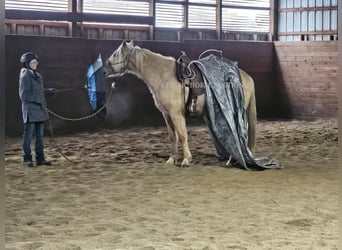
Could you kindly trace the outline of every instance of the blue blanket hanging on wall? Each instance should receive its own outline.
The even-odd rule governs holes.
[[[87,87],[88,91],[89,103],[93,110],[96,111],[105,105],[106,99],[105,79],[104,74],[103,64],[101,54],[99,54],[97,58],[93,63],[93,64],[88,67],[87,76]],[[104,119],[106,115],[106,108],[103,108],[101,112],[98,113],[98,116],[102,119]]]

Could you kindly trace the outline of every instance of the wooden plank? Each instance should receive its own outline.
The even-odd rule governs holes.
[[[296,98],[290,97],[291,106],[294,107],[300,108],[300,107],[304,109],[307,108],[311,108],[314,106],[319,106],[323,108],[329,106],[329,109],[337,109],[336,103],[337,104],[338,102],[338,98],[332,99],[334,100],[325,101],[321,101],[316,98],[304,99],[300,101],[298,101],[298,98]]]
[[[286,47],[291,47],[295,48],[302,47],[320,47],[318,48],[325,47],[338,47],[338,41],[298,41],[288,42],[278,41],[274,41],[274,46],[275,48]]]
[[[338,100],[337,98],[327,101],[323,101],[316,98],[305,98],[304,96],[301,102],[296,101],[298,100],[298,97],[294,97],[297,99],[291,98],[290,97],[291,107],[301,107],[304,109],[308,108],[310,109],[314,107],[318,107],[322,110],[330,110],[328,109],[336,110],[337,108]]]
[[[301,53],[299,54],[312,53],[327,53],[337,51],[338,48],[334,46],[335,47],[323,46],[318,49],[316,48],[318,47],[297,47],[295,48],[289,47],[275,48],[275,52],[278,53],[283,53],[294,54]]]
[[[284,74],[282,75],[289,76],[299,76],[297,77],[301,78],[305,77],[308,74],[322,74],[322,75],[326,74],[330,74],[335,75],[334,73],[337,73],[338,69],[334,67],[335,68],[329,67],[331,68],[323,67],[313,67],[309,66],[311,67],[297,67],[289,68],[281,67],[283,68],[278,71]],[[325,78],[324,78],[320,80],[323,80],[323,82]]]
[[[302,56],[303,58],[307,57],[311,57],[318,56],[316,57],[323,56],[331,56],[337,58],[338,56],[338,52],[337,50],[329,49],[323,50],[323,49],[319,51],[313,50],[306,50],[308,51],[297,49],[299,50],[294,50],[290,49],[292,50],[276,50],[276,55],[280,58],[283,56],[295,55],[296,56]]]
[[[314,104],[310,101],[309,101],[305,103],[297,103],[292,101],[291,104],[292,104],[291,109],[293,110],[297,110],[298,114],[299,113],[305,114],[306,112],[310,114],[314,109],[317,112],[328,112],[335,113],[336,116],[337,106],[337,102],[335,103],[314,103]]]
[[[284,80],[282,81],[285,82],[285,83],[290,81],[295,82],[293,81],[301,82],[299,81],[306,82],[304,81],[312,82],[316,81],[316,85],[318,81],[322,83],[322,79],[324,79],[324,82],[329,83],[329,81],[337,82],[336,81],[338,80],[338,76],[337,78],[336,75],[333,77],[329,78],[328,79],[326,75],[319,76],[311,75],[306,75],[306,77],[300,78],[298,78],[298,75],[295,75],[291,76],[285,76]]]
[[[279,63],[286,62],[313,62],[311,61],[318,62],[318,61],[323,62],[327,61],[330,62],[337,62],[338,60],[338,56],[308,56],[304,58],[301,56],[281,56],[277,55],[277,59]]]
[[[337,62],[335,61],[312,61],[300,62],[286,61],[282,61],[278,63],[281,67],[290,67],[288,68],[297,67],[305,67],[303,68],[310,67],[329,67],[333,68],[338,69]]]
[[[283,87],[288,90],[291,91],[302,91],[302,89],[309,91],[329,91],[336,92],[337,87],[335,83],[327,82],[323,82],[317,83],[317,81],[313,82],[301,81],[298,81],[294,82],[283,82]]]
[[[337,30],[325,31],[319,30],[321,31],[304,31],[288,32],[278,32],[279,37],[280,36],[293,35],[337,35]]]
[[[280,58],[282,57],[291,56],[303,57],[303,58],[307,57],[311,57],[318,56],[316,57],[323,56],[331,56],[337,58],[338,56],[338,49],[336,48],[325,48],[327,49],[322,48],[322,51],[320,48],[319,50],[321,51],[317,51],[318,49],[306,50],[305,49],[301,50],[300,49],[296,50],[290,50],[292,49],[287,50],[283,49],[279,50],[275,50],[275,55]]]
[[[48,26],[63,27],[67,27],[68,23],[66,22],[60,22],[46,21],[28,20],[19,20],[15,19],[17,20],[6,20],[6,23],[9,24],[14,24],[31,25],[43,25]]]
[[[325,102],[321,99],[325,99],[325,101],[332,100],[337,100],[337,96],[336,93],[315,92],[303,92],[295,91],[291,94],[294,96],[298,98],[302,101],[306,100],[315,101],[320,102],[318,103]]]
[[[308,68],[297,68],[299,67],[291,68],[284,68],[284,66],[281,70],[282,73],[286,76],[297,76],[300,78],[306,77],[306,75],[311,75],[313,74],[317,76],[337,76],[337,69],[327,69],[318,67],[316,68],[306,67]]]
[[[337,79],[337,73],[334,69],[334,71],[324,71],[326,70],[321,71],[309,70],[311,69],[303,68],[298,70],[294,70],[290,68],[283,68],[281,69],[277,69],[277,74],[281,74],[281,77],[286,80],[289,80],[293,78],[303,81],[304,79],[306,82],[310,82],[312,78],[319,82],[325,82],[329,81],[330,78],[335,79]],[[312,76],[310,79],[308,77]],[[323,78],[318,78],[321,77]]]
[[[314,72],[316,71],[312,71],[312,73],[308,73],[306,69],[304,69],[301,71],[293,72],[292,69],[286,69],[282,68],[284,69],[277,69],[277,74],[285,81],[296,81],[296,80],[304,82],[324,82],[328,82],[332,80],[336,80],[338,75],[334,72],[326,73],[328,72],[318,73]]]
[[[43,30],[44,35],[49,36],[67,36],[68,34],[68,29],[67,27],[63,28],[65,27],[56,27],[44,26],[44,32]]]
[[[26,24],[25,26],[21,25],[17,25],[16,28],[17,29],[16,32],[18,34],[36,35],[39,35],[40,34],[39,30],[39,26],[33,25],[27,26]]]

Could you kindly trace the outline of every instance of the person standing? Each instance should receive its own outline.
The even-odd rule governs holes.
[[[24,156],[23,154],[24,165],[28,167],[33,167],[34,165],[32,160],[31,145],[31,140],[34,134],[35,136],[35,153],[36,165],[45,165],[49,166],[53,163],[50,161],[46,160],[44,153],[44,143],[43,139],[44,129],[44,122],[49,119],[48,113],[44,107],[46,108],[45,93],[54,93],[55,89],[44,89],[43,79],[41,74],[37,72],[38,61],[38,57],[35,53],[27,52],[21,56],[20,61],[24,68],[22,68],[19,79],[19,94],[22,104],[22,113],[24,125],[23,142],[23,148]]]

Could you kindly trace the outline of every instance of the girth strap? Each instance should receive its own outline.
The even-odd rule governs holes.
[[[186,113],[191,114],[195,114],[196,110],[197,97],[205,93],[205,87],[203,78],[200,70],[196,64],[191,64],[191,59],[182,51],[182,55],[177,59],[176,64],[176,74],[178,79],[184,86],[189,87],[189,97],[186,104]]]

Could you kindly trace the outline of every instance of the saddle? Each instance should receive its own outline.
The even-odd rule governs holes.
[[[192,61],[186,54],[184,51],[181,51],[181,56],[177,59],[176,64],[176,74],[179,81],[185,86],[189,88],[189,96],[186,105],[185,111],[187,115],[194,116],[200,115],[196,109],[197,101],[197,97],[205,93],[205,86],[202,74],[200,70],[196,64],[191,63]]]

